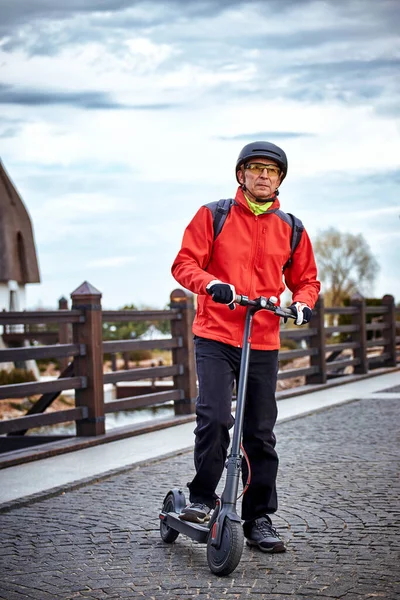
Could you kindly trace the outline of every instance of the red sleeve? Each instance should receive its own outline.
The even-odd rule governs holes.
[[[293,254],[292,263],[285,271],[285,281],[293,296],[293,302],[304,302],[312,309],[317,301],[320,290],[320,283],[317,279],[317,269],[314,254],[309,236],[304,229],[298,246]]]
[[[202,206],[187,227],[184,233],[181,247],[173,263],[171,270],[173,276],[177,282],[187,289],[196,294],[205,294],[207,283],[218,278],[205,271],[210,259],[213,245],[214,232],[213,227],[213,219],[211,211],[207,208]]]

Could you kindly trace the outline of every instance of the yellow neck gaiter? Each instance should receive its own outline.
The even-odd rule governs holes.
[[[245,197],[249,206],[250,210],[257,216],[264,213],[272,206],[273,202],[274,201],[270,201],[263,204],[256,203],[251,201],[245,193],[244,195]]]

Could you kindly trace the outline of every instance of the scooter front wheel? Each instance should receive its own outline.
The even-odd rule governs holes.
[[[207,561],[211,572],[219,576],[224,576],[228,575],[235,570],[240,561],[243,550],[244,538],[241,522],[233,521],[226,517],[224,521],[221,539],[221,543],[219,548],[212,545],[210,535],[207,544]]]
[[[179,532],[166,525],[161,519],[160,524],[160,533],[162,540],[166,543],[172,543],[176,540],[179,535]],[[169,493],[166,497],[163,504],[162,510],[166,513],[172,512],[176,512],[175,501],[173,493]]]

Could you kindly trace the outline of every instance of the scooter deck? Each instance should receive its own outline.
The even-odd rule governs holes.
[[[199,524],[181,520],[178,513],[174,512],[167,512],[161,511],[159,515],[160,520],[162,520],[164,524],[174,530],[184,534],[198,542],[202,543],[206,543],[211,530],[210,529],[209,525]]]

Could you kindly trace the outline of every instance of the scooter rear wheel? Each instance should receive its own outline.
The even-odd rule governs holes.
[[[160,533],[162,540],[166,543],[173,543],[177,538],[179,536],[179,532],[166,525],[161,519],[160,524]],[[175,500],[173,494],[169,493],[166,497],[164,501],[162,510],[166,513],[171,512],[176,512],[175,507]]]
[[[210,536],[207,543],[207,561],[211,572],[219,576],[224,576],[228,575],[235,570],[240,561],[243,550],[244,536],[242,526],[240,522],[230,520],[229,518],[225,518],[223,528],[220,547],[218,548],[212,545]]]

